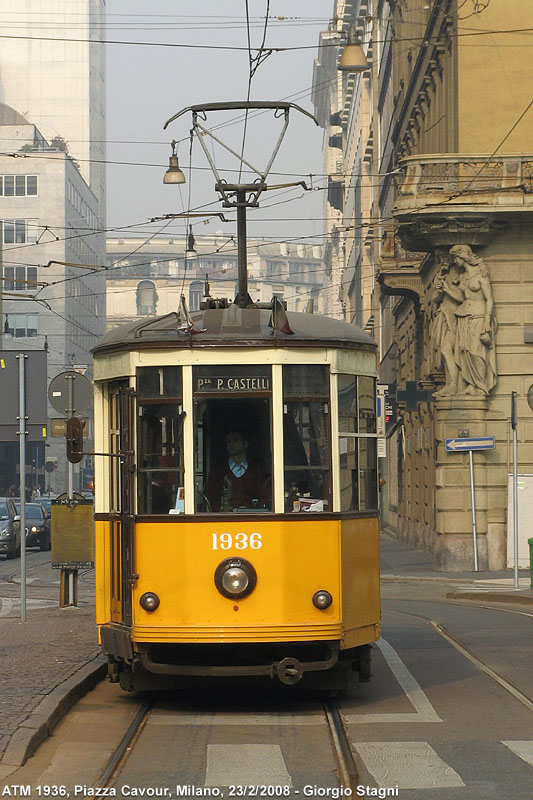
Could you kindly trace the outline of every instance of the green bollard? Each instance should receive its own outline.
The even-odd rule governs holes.
[[[529,545],[530,565],[530,588],[533,589],[533,537],[528,540]]]

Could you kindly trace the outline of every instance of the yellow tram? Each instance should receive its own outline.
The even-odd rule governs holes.
[[[97,619],[102,647],[109,660],[109,676],[126,690],[173,687],[194,676],[269,676],[283,683],[345,689],[357,675],[364,681],[370,676],[370,644],[379,637],[378,492],[376,415],[376,344],[365,332],[340,321],[306,313],[287,313],[287,326],[272,325],[272,312],[264,308],[214,304],[190,317],[190,326],[183,328],[178,312],[126,325],[109,332],[94,350],[95,390],[95,437],[96,461],[96,583]]]

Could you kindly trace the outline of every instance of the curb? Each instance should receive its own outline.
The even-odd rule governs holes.
[[[457,599],[482,600],[501,603],[511,603],[525,605],[533,605],[533,595],[516,594],[502,593],[491,590],[486,590],[480,589],[476,591],[464,591],[448,592],[445,598],[452,599]]]
[[[32,713],[21,723],[11,737],[3,756],[0,760],[0,767],[21,767],[33,755],[39,746],[51,733],[58,723],[75,704],[82,697],[87,693],[105,676],[107,669],[107,661],[99,654],[95,659],[82,667],[76,673],[53,689],[36,707]]]

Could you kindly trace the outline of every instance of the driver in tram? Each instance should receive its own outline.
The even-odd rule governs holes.
[[[269,498],[264,474],[260,464],[248,459],[247,450],[249,443],[242,431],[233,429],[226,434],[225,441],[228,458],[212,467],[209,473],[207,484],[207,497],[213,512],[228,511],[241,507],[250,508],[262,508]]]

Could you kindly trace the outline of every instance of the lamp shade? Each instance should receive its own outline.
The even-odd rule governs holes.
[[[182,184],[186,182],[185,176],[179,166],[177,155],[171,155],[169,158],[169,166],[164,176],[163,181],[164,184]]]
[[[369,64],[361,44],[358,39],[355,27],[352,23],[349,29],[347,43],[343,51],[338,68],[341,72],[361,72],[369,69]]]

